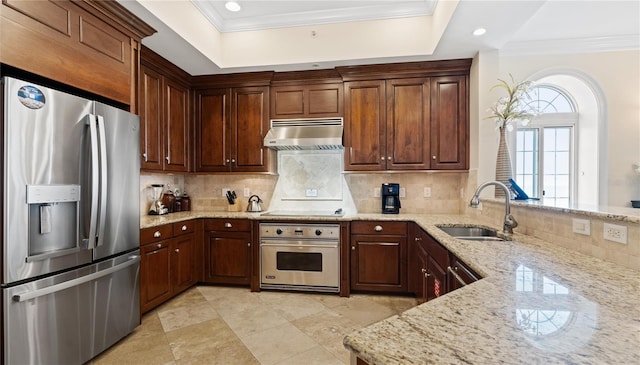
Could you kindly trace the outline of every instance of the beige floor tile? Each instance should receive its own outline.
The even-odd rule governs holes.
[[[157,311],[159,317],[165,332],[171,331],[179,328],[206,321],[219,317],[218,313],[213,308],[206,300],[205,302],[178,307],[164,311]]]
[[[181,307],[189,305],[202,303],[206,301],[204,297],[196,287],[192,287],[171,300],[158,307],[156,311],[164,311]]]
[[[276,365],[302,365],[300,364],[309,365],[342,365],[349,364],[342,361],[337,358],[320,346],[316,346],[309,350],[277,363]]]
[[[345,363],[349,363],[349,351],[345,349],[342,343],[345,336],[362,327],[351,320],[329,309],[319,313],[292,321],[292,324],[309,336],[331,354]]]
[[[350,354],[342,345],[344,336],[364,326],[391,316],[415,305],[414,298],[356,294],[346,299],[334,294],[293,293],[274,291],[250,292],[248,288],[211,286],[202,285],[186,291],[177,297],[143,316],[141,325],[131,334],[91,362],[91,364],[119,364],[152,365],[174,364],[273,365],[312,364],[333,365],[349,364]]]
[[[313,296],[306,293],[271,292],[270,292],[260,292],[260,301],[268,306],[278,314],[289,321],[304,317],[323,311],[326,307]]]
[[[395,311],[361,296],[357,296],[345,303],[331,309],[336,312],[351,319],[356,323],[362,326],[366,326],[396,314]]]
[[[239,342],[238,338],[222,319],[217,318],[207,321],[187,326],[166,333],[166,336],[170,347],[176,360],[182,360],[192,358],[200,358],[214,355],[220,349],[226,347],[227,344],[233,342]]]
[[[263,331],[254,333],[241,339],[245,345],[258,360],[262,365],[272,365],[304,352],[316,346],[316,342],[289,322],[287,322],[281,325],[267,329]]]

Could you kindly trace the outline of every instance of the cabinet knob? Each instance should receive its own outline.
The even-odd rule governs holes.
[[[433,160],[436,160],[436,156],[434,154],[432,157]]]
[[[146,152],[142,154],[143,157],[145,162],[149,161],[148,160],[147,157],[147,153]]]
[[[417,241],[421,241],[421,238],[419,237],[415,237],[415,239],[413,240]]]
[[[161,237],[161,232],[159,231],[155,231],[153,235],[154,238],[158,238]]]
[[[168,164],[169,163],[170,165],[170,156],[169,156],[165,157],[165,158]]]
[[[177,253],[179,253],[180,249],[179,251],[179,248],[176,248],[175,251]]]
[[[247,244],[248,247],[251,247],[251,243],[249,241]]]
[[[374,228],[375,231],[377,232],[381,232],[383,229],[383,227],[379,225],[376,225]]]
[[[381,156],[381,160],[384,161],[385,159],[385,157],[383,156]]]
[[[354,247],[353,245],[351,248],[352,251],[355,251],[356,249],[355,245]]]
[[[421,268],[421,272],[424,273],[426,273],[426,269],[425,268]]]
[[[187,231],[188,228],[187,225],[183,225],[181,228],[182,231]]]
[[[388,160],[390,161],[391,160],[391,156],[388,156],[387,159]]]
[[[425,278],[427,278],[431,276],[428,272],[425,272],[424,274]]]
[[[224,224],[225,228],[232,228],[232,224],[228,222]]]
[[[157,246],[156,246],[158,249],[162,248],[162,244],[157,244]]]
[[[226,163],[229,163],[231,161],[228,159],[226,159]]]
[[[234,163],[235,163],[235,159],[231,159],[231,162]]]

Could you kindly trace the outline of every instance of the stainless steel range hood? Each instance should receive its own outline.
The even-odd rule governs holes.
[[[343,129],[343,118],[315,118],[311,119],[289,119],[271,120],[270,129],[264,139],[264,146],[277,150],[338,150],[343,149],[342,139]]]

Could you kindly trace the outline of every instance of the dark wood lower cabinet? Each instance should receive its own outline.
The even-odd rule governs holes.
[[[351,290],[390,292],[407,292],[407,251],[406,222],[353,222],[352,226],[351,247]],[[352,234],[355,233],[365,233],[370,231],[372,234]]]
[[[141,230],[141,245],[140,284],[140,298],[141,312],[145,313],[175,296],[198,282],[199,274],[198,260],[199,242],[196,232],[198,223],[193,220],[191,221],[165,225]]]
[[[251,282],[252,254],[251,225],[249,220],[227,219],[209,219],[205,221],[204,245],[205,243],[204,282],[210,283],[249,285]]]

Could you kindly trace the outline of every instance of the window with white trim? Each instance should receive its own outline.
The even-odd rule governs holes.
[[[575,157],[576,126],[578,119],[575,104],[565,91],[555,85],[541,84],[533,87],[529,94],[530,100],[527,105],[531,110],[537,114],[527,126],[518,126],[516,133],[515,165],[516,163],[515,180],[530,197],[544,198],[545,204],[563,207],[568,207],[571,203],[576,191],[574,170],[576,165]]]

